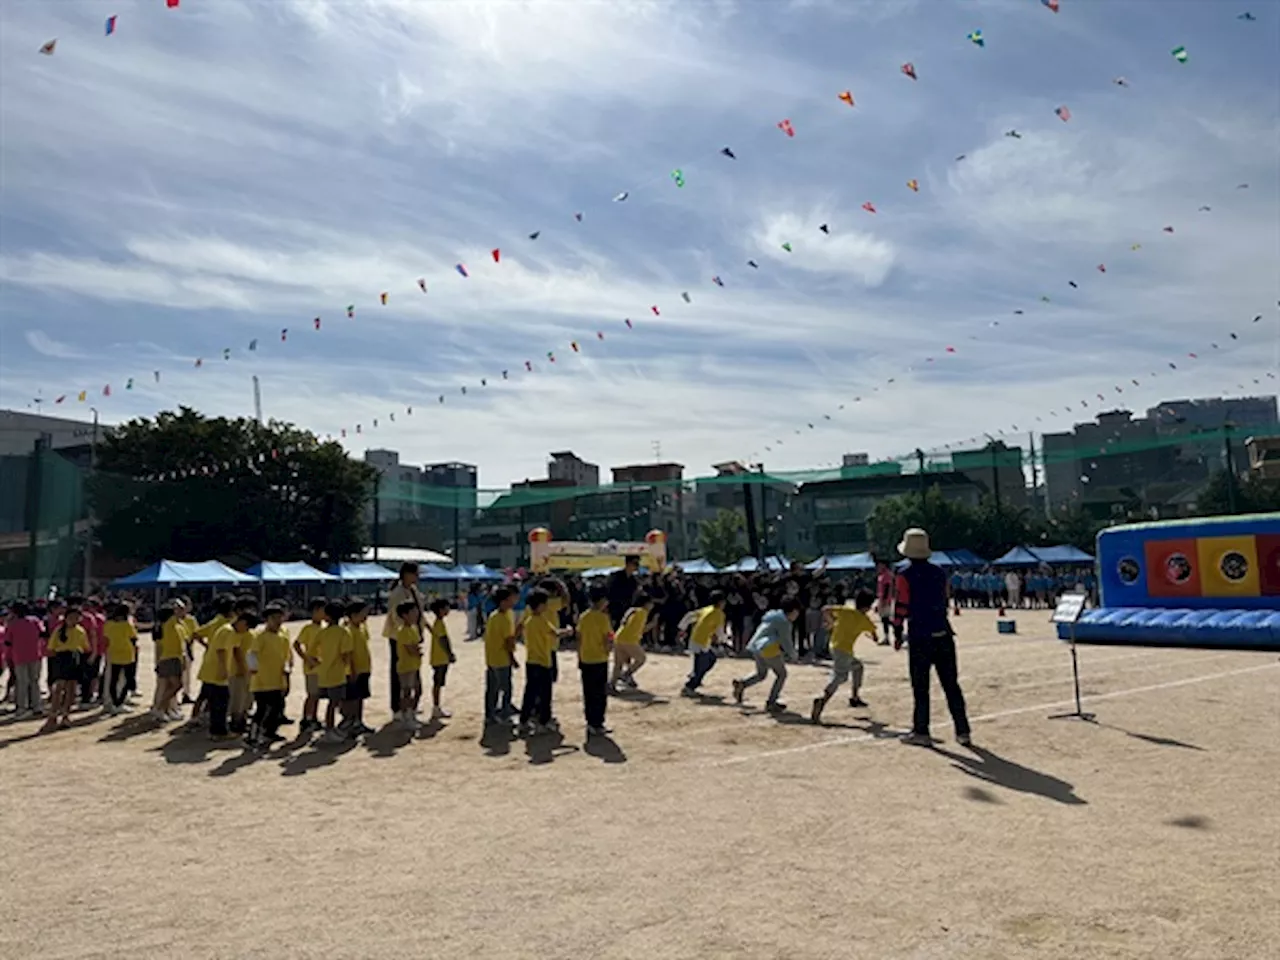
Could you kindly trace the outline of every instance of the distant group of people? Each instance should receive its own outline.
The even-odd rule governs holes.
[[[949,578],[950,593],[955,607],[1031,609],[1052,609],[1063,594],[1082,590],[1096,602],[1097,581],[1091,568],[1063,567],[1055,569],[1045,566],[1025,571],[1012,570],[1002,573],[990,568],[984,571],[953,571]]]
[[[484,643],[484,714],[486,726],[529,737],[560,731],[554,708],[562,642],[575,638],[587,736],[606,736],[608,699],[635,690],[650,649],[684,650],[693,658],[680,695],[697,699],[718,660],[727,653],[753,660],[752,670],[731,679],[732,697],[741,704],[753,687],[773,677],[764,707],[782,713],[788,665],[802,659],[830,659],[830,676],[806,712],[816,724],[840,688],[848,683],[850,708],[863,708],[864,664],[853,654],[859,637],[908,649],[915,709],[909,742],[928,742],[929,676],[937,671],[961,742],[968,744],[970,733],[958,680],[946,574],[931,563],[927,533],[908,529],[898,549],[909,563],[897,574],[882,565],[874,581],[831,583],[822,569],[741,575],[705,583],[670,570],[641,580],[636,556],[605,581],[589,585],[547,577],[473,593],[471,635]],[[156,687],[149,713],[156,723],[184,720],[219,742],[242,737],[250,748],[264,750],[281,738],[286,701],[298,663],[305,687],[301,734],[319,733],[323,742],[339,743],[374,732],[363,720],[373,666],[369,627],[370,605],[364,598],[314,599],[308,620],[291,639],[283,628],[289,612],[284,605],[229,595],[217,598],[211,618],[200,624],[187,597],[173,598],[158,608],[153,623]],[[49,693],[48,731],[66,726],[75,703],[100,703],[108,715],[130,710],[137,697],[138,633],[128,603],[74,597],[50,605],[41,619],[22,601],[9,607],[1,646],[21,718],[41,715],[40,666],[46,664]],[[390,707],[397,725],[419,730],[424,668],[430,668],[432,721],[450,717],[441,701],[455,656],[445,621],[454,604],[447,598],[423,599],[416,564],[405,563],[389,596],[381,633],[388,646]],[[515,674],[523,668],[524,684],[518,709],[514,700]]]

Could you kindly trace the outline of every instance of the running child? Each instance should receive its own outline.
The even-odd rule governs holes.
[[[707,674],[715,665],[717,657],[712,645],[718,637],[722,639],[725,622],[725,593],[715,589],[710,595],[708,605],[689,615],[693,619],[689,643],[693,658],[693,667],[681,692],[684,697],[699,697],[698,690]]]
[[[407,729],[418,730],[422,727],[416,716],[421,695],[422,634],[420,628],[420,608],[416,600],[406,600],[397,605],[395,614],[400,625],[396,630],[394,638],[397,653],[396,666],[400,690],[399,710],[395,718]]]
[[[505,585],[497,588],[492,597],[497,608],[487,618],[484,635],[485,659],[485,724],[505,724],[510,722],[514,714],[512,672],[519,667],[515,654],[516,644],[516,626],[513,610],[518,594],[514,588]]]
[[[51,710],[43,730],[48,731],[69,726],[69,716],[76,700],[77,691],[82,674],[82,665],[89,652],[89,641],[84,628],[80,626],[81,612],[80,607],[68,606],[60,624],[48,638],[48,666],[51,683]]]
[[[867,707],[867,703],[860,698],[859,694],[864,674],[864,664],[853,654],[855,641],[861,634],[869,634],[875,642],[877,634],[876,626],[868,613],[877,599],[869,591],[864,590],[856,593],[853,608],[846,605],[830,606],[823,609],[831,618],[832,665],[829,682],[822,695],[813,701],[811,720],[818,724],[825,706],[846,679],[851,678],[851,694],[849,705],[854,708]]]
[[[451,718],[451,713],[441,706],[441,695],[446,683],[449,666],[457,660],[452,650],[447,627],[447,616],[452,607],[451,601],[443,598],[437,598],[432,601],[429,608],[435,618],[430,628],[431,645],[430,660],[433,676],[432,705],[432,720]]]
[[[779,700],[787,678],[786,662],[796,660],[796,651],[793,641],[793,625],[800,616],[802,609],[800,601],[793,596],[782,601],[781,608],[767,611],[746,647],[755,660],[755,674],[733,681],[733,694],[735,702],[741,704],[746,690],[764,680],[771,671],[776,675],[765,705],[770,713],[782,712],[787,706]]]
[[[293,644],[293,650],[297,657],[303,664],[305,688],[304,715],[299,727],[299,733],[305,734],[322,727],[317,717],[320,694],[318,671],[320,661],[318,656],[316,643],[319,633],[324,628],[324,614],[326,603],[325,598],[313,598],[310,603],[310,621],[301,628]]]
[[[585,719],[589,736],[604,736],[611,732],[605,725],[609,688],[608,677],[610,652],[613,645],[613,635],[608,612],[609,596],[607,588],[601,584],[591,586],[588,592],[588,600],[592,607],[578,619],[578,662],[581,678]]]
[[[656,599],[644,590],[639,590],[631,607],[623,614],[614,638],[614,663],[609,685],[610,692],[617,694],[619,684],[635,690],[637,686],[634,676],[648,659],[641,642]]]
[[[153,636],[157,642],[155,672],[157,679],[156,693],[152,713],[153,718],[162,721],[183,719],[175,701],[181,687],[182,657],[185,644],[185,632],[177,615],[175,604],[167,603],[158,608],[156,623],[153,627]]]

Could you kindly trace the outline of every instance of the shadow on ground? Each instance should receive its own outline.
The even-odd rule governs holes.
[[[1076,794],[1074,786],[1068,782],[1009,760],[981,747],[972,747],[970,753],[963,754],[953,752],[934,746],[934,751],[952,761],[953,767],[988,783],[1019,792],[1034,794],[1068,805],[1083,805],[1087,802]]]

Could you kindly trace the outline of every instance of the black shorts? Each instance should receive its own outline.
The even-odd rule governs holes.
[[[447,675],[450,665],[446,664],[432,667],[433,677],[433,686],[440,688],[445,687]]]
[[[348,699],[347,694],[348,685],[344,684],[339,686],[319,688],[319,698],[332,702],[337,701],[343,701]]]
[[[78,681],[81,677],[81,654],[76,651],[64,651],[51,654],[48,663],[48,675],[50,684],[62,681]]]
[[[361,673],[347,681],[346,699],[354,701],[370,699],[370,674],[366,673]]]

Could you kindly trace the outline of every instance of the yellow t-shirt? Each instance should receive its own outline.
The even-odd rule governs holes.
[[[615,637],[615,643],[621,645],[640,645],[648,619],[648,611],[641,607],[631,607],[624,615]]]
[[[432,624],[430,630],[431,641],[430,662],[432,667],[449,665],[450,661],[449,649],[445,642],[448,638],[447,624],[445,618],[438,618]]]
[[[183,655],[186,637],[181,622],[177,618],[171,617],[163,623],[157,654],[157,660],[174,659],[180,659]]]
[[[247,662],[242,666],[237,663],[235,655],[238,650],[242,663],[247,656],[253,637],[253,633],[247,630],[242,633],[236,631],[232,625],[232,642],[228,650],[228,657],[227,661],[230,677],[248,677]]]
[[[257,658],[257,670],[251,672],[250,687],[252,692],[286,690],[286,669],[292,662],[292,654],[288,635],[284,632],[274,632],[263,628],[250,642],[249,649]]]
[[[190,641],[199,634],[199,626],[195,616],[188,614],[182,618],[182,625],[188,641]]]
[[[231,659],[236,640],[234,628],[225,623],[210,637],[204,652],[197,677],[200,682],[213,685],[226,686],[232,667]],[[227,673],[223,674],[219,665],[218,651],[223,651],[226,659],[225,666]]]
[[[510,667],[511,659],[507,649],[507,641],[515,634],[514,619],[511,610],[497,610],[491,614],[486,622],[484,638],[486,667],[491,668]]]
[[[833,625],[830,641],[833,650],[848,654],[852,654],[857,637],[864,633],[876,634],[876,626],[865,612],[850,607],[842,607],[832,611]]]
[[[348,628],[339,624],[325,626],[319,633],[316,642],[321,662],[318,669],[319,683],[322,688],[328,688],[340,686],[346,683],[348,678],[347,667],[342,658],[342,654],[352,654],[355,642],[351,632]]]
[[[78,652],[86,655],[89,651],[89,645],[86,632],[83,627],[76,625],[66,629],[64,639],[61,627],[53,631],[49,638],[47,650],[50,655],[67,652]]]
[[[103,630],[107,643],[108,663],[115,665],[124,665],[134,663],[136,659],[136,652],[135,641],[137,636],[136,629],[130,620],[107,620],[104,625]]]
[[[526,622],[524,634],[528,663],[551,668],[554,654],[558,647],[557,629],[545,614],[530,616]]]
[[[304,625],[299,632],[296,642],[301,648],[305,657],[318,658],[316,641],[325,624],[312,621]],[[312,675],[317,672],[318,667],[304,660],[304,675]]]
[[[366,620],[358,624],[348,624],[348,628],[353,640],[353,666],[355,675],[372,673],[372,666],[370,646],[370,636]]]
[[[712,639],[716,632],[723,627],[725,620],[725,614],[722,610],[714,606],[707,606],[699,610],[697,619],[693,627],[690,639],[691,646],[704,651],[710,648]]]
[[[396,630],[395,638],[397,647],[397,673],[415,673],[420,670],[422,661],[421,648],[421,642],[422,638],[417,627],[413,625],[403,624]]]
[[[559,614],[564,605],[564,599],[557,595],[550,596],[543,609],[544,614],[552,624],[559,624]],[[532,615],[530,609],[526,606],[522,612],[521,623],[524,624],[528,622]]]
[[[607,613],[592,609],[581,616],[578,623],[579,644],[578,659],[580,663],[589,664],[607,663],[609,658],[608,642],[611,632],[611,625]]]

